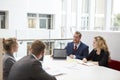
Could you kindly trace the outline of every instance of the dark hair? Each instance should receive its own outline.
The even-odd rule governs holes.
[[[79,35],[79,37],[82,37],[82,34],[78,31],[77,31],[74,33]]]
[[[3,47],[5,51],[9,52],[10,51],[12,46],[16,46],[18,43],[17,44],[17,39],[15,38],[9,38],[7,39],[3,38]]]
[[[39,55],[41,52],[42,51],[45,49],[45,45],[42,41],[38,40],[37,40],[33,42],[31,46],[31,48],[32,52],[31,50],[32,54],[37,55]]]

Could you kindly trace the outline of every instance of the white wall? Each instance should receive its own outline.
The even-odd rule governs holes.
[[[62,37],[60,35],[61,33],[59,29],[51,30],[44,30],[46,29],[40,30],[34,30],[30,29],[32,30],[19,30],[15,31],[17,32],[17,39],[59,39]],[[50,33],[50,34],[49,35],[49,33]]]
[[[28,4],[27,8],[28,6],[28,11],[26,12],[31,12],[44,13],[54,14],[58,12],[60,12],[61,6],[61,1],[59,0],[27,0]]]
[[[12,37],[16,37],[16,31],[14,30],[7,30],[1,29],[0,32],[0,38],[7,38]]]
[[[14,29],[23,29],[24,28],[25,29],[27,25],[26,12],[27,6],[26,8],[27,4],[26,6],[26,0],[11,0],[13,1],[9,0],[0,0],[0,11],[7,11],[8,13],[8,17],[7,15],[8,19],[8,23],[6,24],[8,24],[8,28],[13,30]]]
[[[0,11],[7,11],[8,13],[7,19],[8,23],[7,23],[9,31],[10,30],[24,30],[28,29],[28,24],[27,13],[45,14],[53,14],[54,16],[54,28],[55,32],[57,30],[59,30],[60,35],[59,33],[56,37],[59,37],[57,36],[61,37],[61,1],[59,0],[11,0],[13,1],[7,0],[0,0]],[[41,29],[40,32],[42,34],[48,35],[43,31],[46,31]],[[29,38],[32,38],[28,36],[26,36]],[[49,30],[45,30],[47,31],[49,31]]]

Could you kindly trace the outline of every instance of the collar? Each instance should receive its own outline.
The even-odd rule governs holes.
[[[80,41],[76,46],[77,46],[77,49],[81,43]],[[75,47],[75,42],[74,45]]]
[[[32,55],[37,61],[38,59],[33,53]]]
[[[31,54],[35,59],[42,63],[42,61],[37,58],[34,54]]]
[[[13,54],[7,52],[6,54],[14,58]]]

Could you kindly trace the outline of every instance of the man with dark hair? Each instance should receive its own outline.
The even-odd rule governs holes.
[[[64,48],[67,50],[67,55],[71,58],[81,59],[81,60],[87,56],[89,52],[89,48],[88,50],[89,47],[85,44],[82,42],[81,41],[82,34],[78,31],[76,31],[73,37],[73,41],[67,44],[68,45]]]
[[[56,80],[56,79],[55,77],[50,75],[43,70],[41,62],[39,60],[44,54],[45,48],[45,44],[41,41],[37,40],[33,42],[31,46],[31,55],[26,56],[24,57],[14,64],[11,70],[9,75],[8,80]]]

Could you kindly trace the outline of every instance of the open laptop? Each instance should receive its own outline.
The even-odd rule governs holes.
[[[66,49],[53,49],[53,59],[66,59],[67,57]]]

